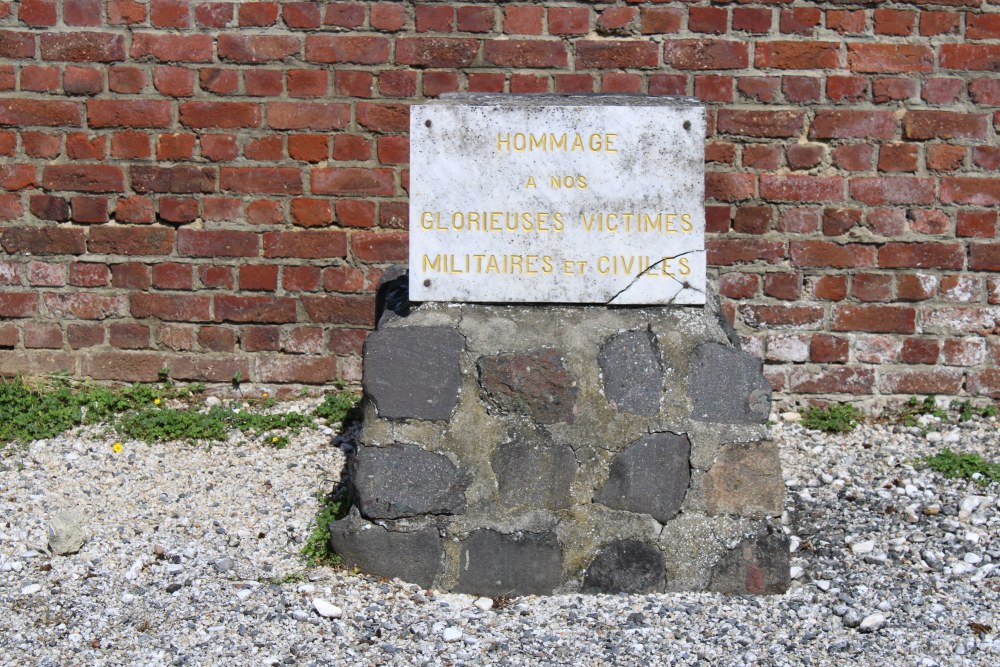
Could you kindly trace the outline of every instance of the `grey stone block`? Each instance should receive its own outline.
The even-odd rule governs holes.
[[[424,327],[403,327],[380,329],[368,335],[364,348],[363,386],[365,393],[375,404],[380,417],[392,419],[448,420],[458,400],[460,377],[459,357],[465,346],[464,336],[451,327],[428,326]]]
[[[614,336],[603,344],[598,355],[598,360],[601,370],[605,397],[618,409],[645,416],[655,416],[659,411],[659,403],[663,385],[663,370],[655,336],[648,331],[627,331]]]
[[[725,554],[713,568],[708,590],[714,592],[739,595],[748,594],[777,594],[784,593],[790,585],[790,567],[789,544],[786,536],[778,532],[746,540]]]
[[[688,392],[692,405],[692,418],[698,421],[717,423],[739,424],[762,423],[766,421],[770,411],[771,389],[762,372],[762,362],[746,352],[714,342],[706,342],[697,346],[689,356],[690,374],[688,384]]]
[[[492,597],[534,595],[551,593],[560,583],[562,554],[554,533],[520,533],[509,535],[482,528],[471,533],[462,546],[459,565],[459,580],[453,591]]]
[[[553,349],[545,349],[529,354],[507,354],[481,358],[478,363],[479,381],[486,400],[494,409],[504,413],[527,415],[536,421],[545,424],[561,422],[570,423],[574,422],[577,393],[577,382],[564,366],[561,351]]]
[[[394,577],[428,588],[433,585],[434,579],[442,569],[444,552],[441,538],[437,529],[431,526],[414,532],[392,532],[380,526],[366,522],[355,514],[330,524],[331,546],[335,552],[342,557],[346,566],[358,568],[366,573],[388,577]]]
[[[497,447],[491,459],[492,467],[497,480],[500,499],[503,504],[510,507],[528,507],[555,510],[567,507],[571,504],[570,488],[576,473],[578,464],[575,454],[569,446],[553,444],[545,432],[540,430],[515,433],[511,439]]]
[[[588,593],[650,593],[662,591],[665,585],[665,558],[663,553],[655,546],[636,540],[616,540],[605,547],[597,554],[585,573],[582,590]]]
[[[351,482],[355,491],[357,504],[364,517],[392,519],[427,514],[459,514],[465,511],[465,490],[469,479],[444,455],[426,451],[418,446],[409,444],[394,444],[386,447],[360,446],[352,459]]]
[[[679,511],[687,491],[690,478],[690,442],[686,436],[669,433],[656,433],[642,438],[630,444],[617,455],[611,464],[609,476],[603,487],[594,497],[594,502],[601,503],[613,509],[649,514],[656,520],[663,523],[673,518]]]

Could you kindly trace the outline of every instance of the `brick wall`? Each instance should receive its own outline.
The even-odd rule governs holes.
[[[938,394],[1000,397],[1000,246],[995,244],[1000,187],[1000,0],[658,2],[634,0],[574,2],[205,2],[173,0],[0,0],[0,373],[70,371],[99,379],[152,380],[163,366],[178,380],[230,381],[234,374],[265,384],[358,381],[360,344],[373,321],[374,288],[383,269],[406,258],[407,104],[447,92],[616,92],[696,95],[710,106],[707,144],[709,255],[730,312],[749,349],[764,358],[773,387],[791,397]]]

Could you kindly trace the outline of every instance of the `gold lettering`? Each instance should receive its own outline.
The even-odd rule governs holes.
[[[572,151],[578,150],[583,151],[585,148],[583,140],[580,134],[576,133],[570,149]]]
[[[509,153],[510,149],[510,134],[506,133],[502,134],[498,132],[497,137],[497,151],[501,152],[506,149]]]
[[[687,232],[691,232],[693,229],[693,225],[691,219],[691,215],[687,213],[681,214],[681,225],[682,231]]]
[[[426,254],[422,256],[422,271],[432,271],[441,272],[441,267],[442,255],[435,255],[432,261]]]
[[[537,136],[533,134],[529,134],[529,139],[528,150],[531,151],[538,149],[545,151],[547,150],[546,141],[546,136],[544,133]]]
[[[609,133],[605,135],[605,151],[611,153],[616,153],[618,152],[616,148],[613,148],[613,144],[618,135],[615,133]]]
[[[527,144],[526,136],[522,133],[515,133],[513,136],[513,147],[516,152],[524,152]]]
[[[680,274],[685,277],[691,273],[691,269],[689,265],[688,257],[682,257],[679,259],[680,269]]]
[[[566,151],[567,143],[567,137],[566,133],[557,136],[550,133],[549,137],[552,151],[561,150]]]
[[[537,187],[534,179],[533,176],[529,176],[525,189],[533,188],[537,189]]]
[[[554,271],[552,260],[551,256],[542,256],[542,273],[545,275],[551,275]]]

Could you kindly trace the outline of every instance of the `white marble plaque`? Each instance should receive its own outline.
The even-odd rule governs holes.
[[[704,198],[704,108],[692,99],[615,96],[547,96],[463,95],[411,107],[410,152],[409,290],[413,301],[524,302],[629,304],[701,304],[705,303]]]

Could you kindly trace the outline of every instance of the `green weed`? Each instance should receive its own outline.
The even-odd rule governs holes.
[[[947,448],[932,456],[918,459],[918,463],[925,465],[949,478],[958,479],[973,479],[979,486],[986,486],[994,482],[1000,481],[1000,464],[987,461],[977,454],[970,454],[956,453]],[[978,473],[979,477],[973,478]]]
[[[829,432],[851,432],[858,424],[858,420],[863,414],[852,405],[845,403],[840,403],[827,407],[811,406],[803,415],[801,424],[807,428]]]
[[[942,420],[947,420],[947,412],[937,406],[936,400],[934,396],[926,396],[922,401],[912,395],[899,414],[898,420],[902,425],[910,427],[917,426],[919,417],[925,415],[932,416]]]
[[[342,563],[342,558],[334,552],[330,544],[330,535],[329,526],[331,522],[346,517],[352,504],[353,500],[349,491],[346,487],[338,487],[329,493],[319,496],[319,507],[316,515],[313,520],[310,533],[301,552],[306,561],[313,565],[334,565]]]
[[[997,415],[997,408],[993,405],[989,405],[982,407],[973,406],[969,400],[963,401],[954,401],[950,404],[950,408],[958,413],[958,421],[963,422],[968,421],[976,416],[983,418],[993,417]]]
[[[326,394],[322,403],[312,412],[316,417],[325,419],[328,423],[360,420],[359,399],[357,395],[344,391]]]

